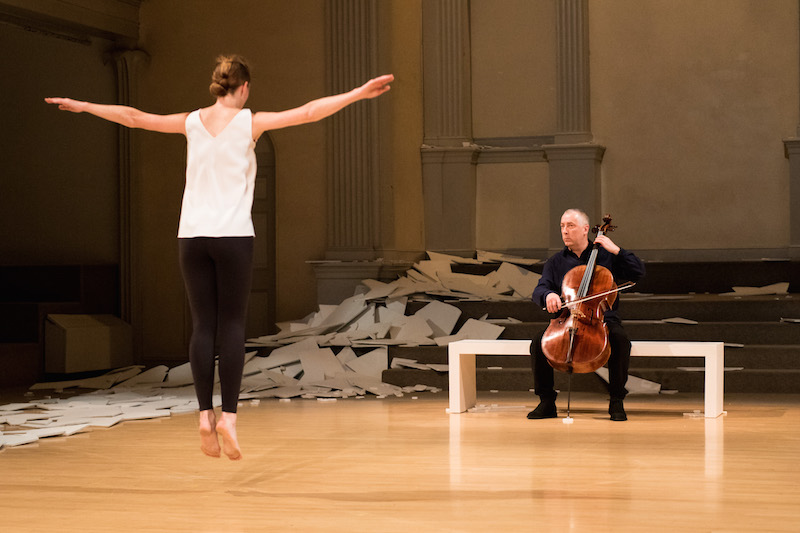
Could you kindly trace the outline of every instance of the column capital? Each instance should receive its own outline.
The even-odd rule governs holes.
[[[791,158],[791,156],[796,156],[800,155],[800,137],[794,137],[792,138],[787,138],[783,139],[785,155],[786,158]]]

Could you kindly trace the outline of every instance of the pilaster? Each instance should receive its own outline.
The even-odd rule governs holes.
[[[327,135],[326,162],[328,207],[327,212],[328,227],[326,259],[353,260],[373,259],[379,246],[379,194],[378,173],[379,151],[377,140],[377,103],[373,100],[359,102],[347,107],[327,120]],[[328,87],[331,95],[349,91],[376,75],[377,61],[377,0],[329,0],[326,4],[328,12]]]
[[[424,141],[425,145],[459,147],[472,141],[471,120],[471,98],[469,0],[423,0],[423,9]]]
[[[590,78],[589,57],[588,0],[557,0],[557,99],[558,113],[557,132],[555,142],[568,144],[582,142],[592,141],[590,118]]]

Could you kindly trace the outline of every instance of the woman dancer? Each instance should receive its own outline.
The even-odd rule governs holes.
[[[193,328],[189,349],[189,355],[199,407],[199,427],[202,452],[211,457],[219,457],[222,451],[233,461],[242,457],[236,431],[236,414],[244,362],[245,321],[248,296],[250,291],[254,233],[251,215],[256,169],[254,144],[265,131],[318,121],[357,101],[376,97],[389,90],[394,77],[389,75],[380,76],[349,92],[313,100],[300,107],[280,112],[252,112],[244,107],[250,92],[250,74],[247,62],[240,55],[218,57],[209,90],[217,101],[212,105],[192,112],[163,115],[150,114],[131,107],[99,104],[63,98],[46,98],[45,102],[57,105],[59,109],[77,113],[85,112],[127,127],[166,133],[180,133],[187,137],[187,156],[186,179],[178,233],[179,261],[191,309]],[[222,400],[221,419],[217,419],[212,404],[215,363],[215,344],[219,349],[219,372]]]

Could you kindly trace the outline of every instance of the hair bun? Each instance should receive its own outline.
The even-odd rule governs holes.
[[[212,95],[216,97],[221,97],[237,89],[245,83],[250,81],[249,67],[244,59],[239,56],[234,55],[232,56],[218,56],[217,63],[212,75],[212,82],[209,88]]]
[[[228,92],[227,88],[226,88],[221,84],[217,82],[212,82],[209,88],[210,92],[211,92],[212,96],[219,97],[225,96]]]

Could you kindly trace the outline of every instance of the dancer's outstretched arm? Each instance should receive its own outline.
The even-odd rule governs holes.
[[[394,79],[392,73],[372,79],[361,86],[346,93],[320,98],[309,102],[299,107],[279,112],[258,112],[253,115],[253,136],[257,139],[263,132],[317,121],[336,113],[343,108],[359,100],[374,98],[390,90],[390,84]]]
[[[44,98],[47,103],[58,105],[58,109],[78,113],[85,112],[130,128],[136,128],[165,133],[176,133],[185,134],[185,121],[188,114],[184,113],[165,115],[159,115],[144,112],[132,107],[116,105],[107,105],[75,100],[67,98]]]

